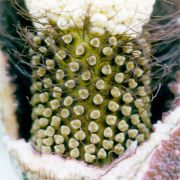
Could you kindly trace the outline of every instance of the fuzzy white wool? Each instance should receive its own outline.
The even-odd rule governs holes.
[[[60,29],[68,29],[72,27],[77,27],[82,28],[84,24],[84,20],[87,15],[90,17],[91,27],[90,31],[93,33],[103,34],[106,30],[114,35],[125,33],[135,37],[142,32],[142,26],[148,22],[154,6],[155,0],[132,0],[115,0],[70,0],[26,0],[26,4],[29,10],[30,14],[41,19],[39,20],[44,23],[47,22],[47,17],[51,18],[56,22]],[[39,27],[39,24],[35,24],[36,27]]]

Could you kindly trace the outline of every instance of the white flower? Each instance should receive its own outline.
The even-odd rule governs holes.
[[[155,0],[132,0],[115,0],[72,0],[74,1],[68,0],[26,0],[26,4],[29,10],[30,14],[38,18],[43,23],[47,22],[48,18],[52,19],[56,22],[60,29],[66,29],[74,27],[82,28],[84,25],[84,20],[87,15],[90,17],[91,26],[90,29],[91,32],[96,33],[103,34],[106,30],[114,35],[121,34],[125,32],[130,35],[136,36],[142,32],[142,26],[148,22],[154,6]],[[39,24],[35,24],[36,27],[39,27]]]

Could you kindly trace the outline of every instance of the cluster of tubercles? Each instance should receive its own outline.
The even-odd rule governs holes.
[[[112,36],[108,34],[101,36],[96,36],[72,29],[64,32],[56,28],[51,37],[46,29],[39,35],[33,36],[33,42],[34,48],[30,49],[31,61],[31,65],[33,69],[31,90],[32,94],[31,103],[33,108],[32,113],[33,125],[31,130],[32,136],[32,141],[35,148],[42,153],[54,153],[80,160],[93,164],[100,165],[110,162],[115,158],[122,154],[134,141],[141,143],[148,137],[151,126],[150,119],[150,105],[151,99],[150,80],[150,69],[148,66],[148,60],[132,39],[121,36]]]

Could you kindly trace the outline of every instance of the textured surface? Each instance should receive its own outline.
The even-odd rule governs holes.
[[[138,36],[142,31],[142,26],[148,22],[152,11],[153,11],[153,6],[156,0],[150,0],[146,1],[142,0],[134,0],[133,3],[129,0],[77,0],[72,1],[70,0],[50,0],[52,1],[44,0],[39,1],[33,0],[25,0],[26,4],[30,13],[33,17],[39,18],[40,16],[40,21],[44,23],[48,21],[48,18],[50,18],[58,24],[59,28],[65,30],[70,29],[73,27],[83,28],[85,25],[85,19],[88,17],[91,23],[90,29],[91,33],[105,34],[105,30],[106,31],[113,35],[120,35],[126,33],[134,37]],[[40,24],[36,23],[35,24],[36,27],[42,27]]]
[[[113,180],[117,179],[122,180],[141,180],[144,176],[147,171],[148,171],[151,160],[153,157],[154,152],[158,151],[162,146],[161,142],[170,141],[173,136],[170,135],[179,128],[180,122],[180,106],[170,113],[163,119],[163,123],[159,123],[154,126],[155,130],[151,135],[149,141],[145,142],[135,150],[135,146],[126,152],[126,154],[116,160],[111,164],[101,169],[94,166],[90,166],[82,162],[70,159],[65,159],[60,156],[55,155],[51,155],[45,154],[41,155],[33,151],[31,145],[27,143],[22,140],[12,141],[6,138],[6,144],[8,150],[12,156],[17,161],[23,172],[31,172],[32,174],[36,174],[43,179],[43,178],[52,179],[56,179],[60,180],[65,179],[80,179],[84,178],[85,180],[92,179],[96,179],[107,180],[111,179]]]
[[[42,31],[42,36],[37,36],[33,37],[34,44],[32,44],[30,51],[32,57],[31,64],[33,70],[32,79],[33,83],[31,89],[33,95],[31,101],[33,107],[32,118],[34,120],[31,132],[33,142],[37,150],[46,153],[54,152],[60,154],[85,161],[89,163],[102,164],[109,162],[123,153],[126,148],[135,141],[140,143],[147,139],[151,128],[150,115],[150,111],[151,91],[149,85],[151,81],[150,74],[148,51],[144,47],[148,46],[142,38],[143,47],[136,42],[124,36],[112,36],[108,34],[99,37],[80,30],[74,29],[68,32],[60,30],[55,24]]]
[[[152,159],[150,163],[150,166],[147,172],[144,177],[144,180],[171,180],[169,179],[175,180],[180,178],[180,128],[179,128],[171,135],[170,140],[164,141],[162,143],[162,147],[155,152]]]

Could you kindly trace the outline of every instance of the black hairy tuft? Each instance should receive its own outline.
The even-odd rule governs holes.
[[[156,96],[152,102],[152,106],[151,110],[152,114],[152,123],[154,123],[158,120],[162,120],[162,113],[168,111],[174,98],[174,96],[170,91],[168,87],[168,83],[174,80],[175,72],[180,69],[180,60],[179,56],[180,52],[180,24],[178,24],[178,20],[180,13],[180,2],[177,0],[166,1],[164,0],[157,0],[152,14],[152,19],[150,23],[154,28],[152,28],[152,34],[150,34],[150,39],[153,33],[154,38],[153,46],[153,55],[158,61],[157,66],[152,66],[152,73],[158,73],[154,77],[152,86],[154,87],[154,96]]]
[[[31,22],[25,19],[17,13],[16,7],[15,7],[14,3],[10,0],[0,0],[0,47],[8,56],[9,64],[8,71],[11,77],[12,81],[12,83],[16,85],[16,89],[14,93],[17,101],[18,106],[17,108],[16,115],[18,120],[19,126],[19,133],[20,137],[27,139],[30,137],[31,119],[31,110],[29,101],[30,97],[30,90],[31,80],[27,75],[26,77],[27,72],[29,74],[31,70],[29,67],[24,64],[19,63],[19,59],[22,57],[19,57],[17,52],[21,52],[24,51],[24,55],[25,54],[27,50],[25,46],[24,47],[24,42],[20,37],[18,32],[17,31],[17,26],[18,24],[25,28],[27,26],[31,26]],[[25,5],[23,0],[17,0],[17,2],[21,7],[25,8]],[[26,57],[22,58],[26,59]]]

